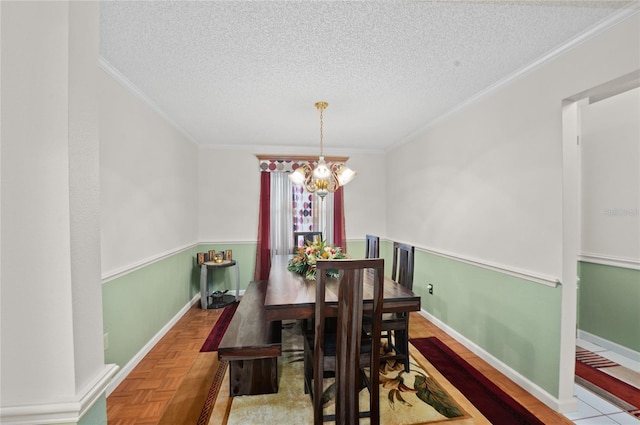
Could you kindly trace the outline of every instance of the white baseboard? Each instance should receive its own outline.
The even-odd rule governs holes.
[[[197,293],[166,325],[150,340],[142,348],[120,371],[109,384],[106,391],[106,395],[109,396],[117,387],[149,352],[155,345],[178,321],[193,305],[199,303],[200,299],[200,293]]]
[[[80,391],[76,394],[75,398],[48,403],[23,405],[24,406],[3,406],[0,410],[0,423],[7,425],[57,424],[68,423],[77,423],[86,412],[101,398],[113,376],[115,375],[118,369],[117,365],[113,364],[108,364]]]
[[[485,350],[471,341],[455,330],[422,308],[420,314],[451,336],[475,354],[545,404],[557,412],[569,412],[577,410],[577,399],[573,397],[563,400],[550,394],[536,384],[493,356]]]
[[[579,338],[592,343],[628,358],[638,362],[640,362],[640,352],[631,349],[616,343],[595,335],[583,330],[578,330],[578,338]]]

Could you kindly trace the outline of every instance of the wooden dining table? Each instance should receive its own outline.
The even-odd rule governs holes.
[[[271,321],[313,318],[315,311],[316,280],[306,280],[303,276],[287,269],[288,262],[294,255],[277,255],[273,257],[266,291],[265,302],[266,320]],[[386,276],[384,282],[384,294],[383,313],[420,311],[420,297]],[[327,279],[326,302],[337,302],[337,283],[332,279]],[[364,300],[372,300],[373,288],[365,275]]]

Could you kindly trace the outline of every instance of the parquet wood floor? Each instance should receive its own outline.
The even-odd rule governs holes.
[[[202,310],[198,304],[193,306],[151,350],[115,390],[107,398],[107,417],[109,425],[156,425],[161,416],[186,374],[193,364],[200,349],[223,309]]]
[[[193,364],[204,341],[223,310],[202,310],[195,304],[152,349],[148,354],[114,391],[107,398],[107,417],[109,425],[156,425],[184,377]],[[500,373],[419,314],[411,313],[410,334],[413,338],[436,336],[529,410],[546,424],[574,424],[563,415],[555,412]]]

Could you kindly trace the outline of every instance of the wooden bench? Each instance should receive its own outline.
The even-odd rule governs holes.
[[[278,389],[278,379],[277,366],[278,358],[281,354],[281,346],[282,326],[281,321],[267,321],[264,303],[268,281],[260,281],[250,283],[241,299],[236,311],[219,345],[218,352],[219,359],[229,361],[230,391],[230,396],[277,393]]]

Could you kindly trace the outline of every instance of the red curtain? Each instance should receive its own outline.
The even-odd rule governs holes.
[[[334,194],[333,226],[333,241],[334,245],[342,248],[343,252],[346,252],[346,237],[345,232],[344,209],[344,198],[343,187],[339,187],[337,191]]]
[[[259,215],[258,232],[254,278],[256,281],[268,279],[270,270],[270,205],[270,173],[266,171],[260,172],[260,192]]]

